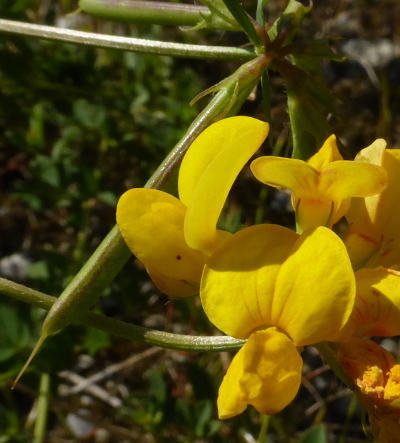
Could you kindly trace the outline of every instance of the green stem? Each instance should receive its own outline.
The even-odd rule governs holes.
[[[216,46],[197,45],[168,42],[134,38],[79,31],[10,20],[0,19],[0,32],[29,36],[51,40],[104,48],[110,48],[145,53],[151,53],[159,55],[167,55],[181,57],[207,59],[232,60],[245,61],[254,58],[254,53],[240,48]]]
[[[116,224],[109,233],[103,240],[94,252],[64,290],[58,299],[59,301],[52,310],[51,316],[47,316],[43,324],[43,331],[46,331],[46,335],[53,335],[71,323],[71,318],[80,313],[88,310],[96,301],[104,288],[108,287],[109,285],[125,264],[129,258],[131,254],[122,237]]]
[[[271,416],[270,415],[262,414],[261,417],[261,427],[259,435],[257,441],[257,443],[265,443],[268,431],[269,424]]]
[[[160,188],[174,169],[180,162],[187,149],[198,135],[212,122],[222,115],[230,104],[232,89],[230,88],[223,88],[217,93],[203,110],[195,119],[189,127],[184,136],[178,142],[173,149],[164,160],[152,176],[146,183],[145,187],[152,188]],[[239,107],[245,100],[238,101]]]
[[[87,13],[103,19],[132,23],[143,23],[167,25],[195,26],[202,22],[206,22],[208,27],[226,30],[237,30],[238,27],[222,19],[216,20],[210,10],[204,6],[193,5],[178,3],[172,3],[153,1],[146,1],[126,0],[122,2],[117,0],[80,0],[79,5],[80,9]]]
[[[194,26],[205,17],[210,17],[211,13],[207,7],[190,5],[177,3],[155,2],[126,0],[124,2],[113,0],[79,0],[79,7],[82,11],[103,19],[107,19],[132,23],[145,23],[167,25],[189,25]]]
[[[74,319],[74,323],[96,328],[125,339],[165,348],[190,351],[223,351],[239,349],[243,345],[245,341],[226,336],[192,336],[180,334],[175,334],[151,329],[135,325],[107,317],[101,314],[88,312]],[[0,293],[15,299],[43,309],[49,310],[53,304],[57,299],[56,298],[35,290],[0,277]]]
[[[41,443],[45,442],[48,414],[50,395],[50,375],[47,373],[42,373],[40,381],[39,389],[39,393],[37,405],[37,415],[35,423],[33,439],[33,443]]]

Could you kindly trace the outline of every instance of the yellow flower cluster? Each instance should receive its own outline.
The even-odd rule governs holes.
[[[217,222],[229,192],[238,174],[262,144],[268,134],[268,124],[253,118],[240,116],[221,120],[208,127],[191,145],[181,164],[178,183],[179,199],[161,191],[148,189],[131,189],[122,196],[117,206],[117,223],[124,238],[132,251],[145,266],[154,283],[165,293],[173,297],[186,297],[199,293],[204,310],[211,322],[224,333],[247,341],[232,360],[219,390],[218,409],[220,418],[228,418],[243,412],[249,404],[262,413],[271,414],[278,412],[292,401],[300,387],[302,368],[301,347],[326,341],[342,342],[341,357],[346,362],[346,355],[353,350],[355,341],[367,336],[390,336],[400,334],[400,273],[392,268],[400,262],[400,248],[399,211],[391,211],[400,186],[400,156],[397,151],[385,150],[385,141],[378,140],[360,152],[354,161],[343,160],[332,134],[319,151],[307,161],[269,156],[259,157],[251,163],[250,168],[256,178],[265,184],[290,190],[300,234],[282,226],[263,224],[247,227],[233,234],[217,229]],[[360,370],[356,376],[366,387],[369,383],[397,395],[398,390],[386,387],[399,378],[397,372],[387,379],[386,368],[380,373],[378,363],[375,369]],[[348,220],[349,230],[344,242],[331,228],[344,215]],[[365,389],[365,396],[376,391]]]

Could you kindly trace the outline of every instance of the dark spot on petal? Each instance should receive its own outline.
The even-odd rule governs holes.
[[[181,260],[181,256],[180,255],[176,255],[176,259],[179,260]]]

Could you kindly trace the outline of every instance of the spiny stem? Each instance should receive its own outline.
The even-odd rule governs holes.
[[[235,339],[228,336],[194,336],[169,333],[139,326],[118,320],[109,318],[104,315],[91,312],[87,312],[74,321],[75,324],[80,324],[102,330],[116,336],[137,342],[141,342],[165,348],[189,351],[223,351],[239,349],[245,342],[244,340]],[[31,305],[48,310],[57,299],[51,296],[6,279],[0,277],[0,293]]]
[[[38,352],[45,340],[46,340],[47,336],[42,334],[33,349],[30,355],[22,368],[15,379],[13,383],[11,388],[12,390],[15,388],[23,374],[24,374],[26,370]]]
[[[161,55],[167,55],[179,57],[209,59],[247,61],[255,57],[255,53],[239,48],[218,46],[196,45],[143,39],[79,31],[74,30],[3,19],[0,19],[0,32],[28,36],[101,48],[108,48]]]

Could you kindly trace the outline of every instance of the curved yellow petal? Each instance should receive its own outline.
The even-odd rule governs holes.
[[[264,156],[256,159],[251,163],[250,168],[254,176],[263,183],[274,187],[287,189],[291,190],[296,198],[314,197],[318,182],[318,174],[316,170],[305,162],[301,160],[270,156]]]
[[[351,330],[359,335],[368,336],[387,336],[385,337],[400,335],[400,272],[382,267],[372,269],[365,268],[356,272],[357,296],[353,311],[349,321]]]
[[[201,301],[206,314],[212,323],[227,334],[239,338],[247,338],[250,333],[259,326],[271,325],[269,312],[273,295],[276,277],[280,266],[287,257],[298,237],[296,233],[286,228],[275,225],[255,225],[238,232],[230,237],[221,248],[211,256],[208,263],[204,269],[200,292]]]
[[[387,176],[386,172],[382,167],[363,162],[347,161],[344,160],[331,163],[322,169],[320,177],[320,185],[319,183],[320,192],[329,197],[334,201],[338,202],[344,199],[352,197],[364,197],[377,194],[383,190],[387,184]]]
[[[340,153],[337,147],[336,140],[336,136],[331,134],[324,143],[317,153],[312,156],[312,157],[308,159],[307,163],[314,168],[319,171],[329,164],[328,163],[340,160],[344,160]]]
[[[156,270],[148,267],[146,269],[151,279],[157,288],[163,293],[173,298],[185,298],[190,297],[199,293],[199,281],[192,282],[182,279],[171,278],[171,277],[162,274]]]
[[[254,406],[259,413],[272,414],[279,412],[291,402],[297,393],[301,382],[302,360],[292,341],[284,334],[280,332],[275,328],[270,328],[265,330],[256,331],[250,336],[247,342],[234,357],[219,389],[218,402],[218,413],[220,419],[226,419],[241,413],[245,410],[248,404]]]
[[[185,238],[188,245],[209,255],[213,252],[217,240],[216,227],[220,214],[230,189],[239,172],[264,141],[268,133],[269,124],[250,117],[237,116],[218,121],[201,133],[193,143],[183,161],[179,175],[179,194],[181,199],[188,207],[184,226]]]
[[[381,195],[377,194],[366,198],[356,198],[352,199],[351,206],[346,216],[347,221],[351,224],[359,225],[367,228],[371,225],[371,221],[375,219],[375,213]],[[382,139],[377,139],[369,146],[360,151],[355,158],[355,161],[365,162],[379,166],[384,166],[384,162],[386,142]],[[389,174],[388,179],[388,184],[387,188],[389,188],[391,178]]]
[[[345,246],[338,236],[332,231],[324,227],[320,227],[311,232],[303,234],[298,240],[288,258],[282,265],[277,278],[271,313],[272,324],[277,326],[286,331],[297,345],[301,346],[324,341],[335,340],[339,331],[349,318],[354,304],[355,294],[355,278]]]
[[[379,231],[383,233],[386,239],[398,239],[399,237],[400,212],[398,206],[398,198],[400,186],[400,151],[398,150],[390,149],[385,151],[383,165],[388,175],[388,184],[379,197],[378,201],[374,202],[366,200],[366,204],[372,221],[374,225]],[[375,205],[372,207],[372,202]]]
[[[360,151],[355,157],[355,161],[360,161],[369,163],[381,166],[383,162],[383,158],[385,151],[386,145],[386,141],[383,139],[376,139],[372,144],[365,148]]]
[[[185,241],[183,233],[183,226],[186,208],[179,200],[169,194],[153,189],[134,188],[124,193],[119,200],[117,207],[117,223],[123,237],[130,249],[145,266],[165,276],[190,282],[199,282],[205,260],[204,255],[188,247]]]
[[[248,116],[236,116],[220,120],[212,124],[208,127],[193,141],[183,159],[180,167],[178,183],[179,195],[180,200],[188,207],[193,198],[193,195],[202,176],[207,169],[221,154],[224,150],[231,154],[231,158],[228,164],[220,164],[221,170],[217,172],[223,175],[228,172],[224,170],[230,168],[235,161],[235,157],[238,151],[246,151],[245,157],[248,157],[240,167],[239,170],[243,167],[246,162],[262,144],[268,134],[269,128],[269,124]]]
[[[388,177],[388,183],[386,188],[379,194],[361,199],[353,199],[350,210],[346,215],[350,228],[346,242],[352,255],[359,256],[363,246],[361,241],[354,241],[356,236],[363,238],[369,237],[375,242],[380,244],[380,257],[378,262],[374,262],[389,267],[400,263],[400,238],[398,226],[400,225],[400,212],[397,208],[398,204],[398,192],[400,188],[400,154],[399,150],[384,150],[385,144],[384,140],[377,140],[374,144],[360,152],[359,156],[361,159],[368,160],[375,164],[381,164],[386,170]],[[365,249],[367,252],[369,244],[365,244]]]

